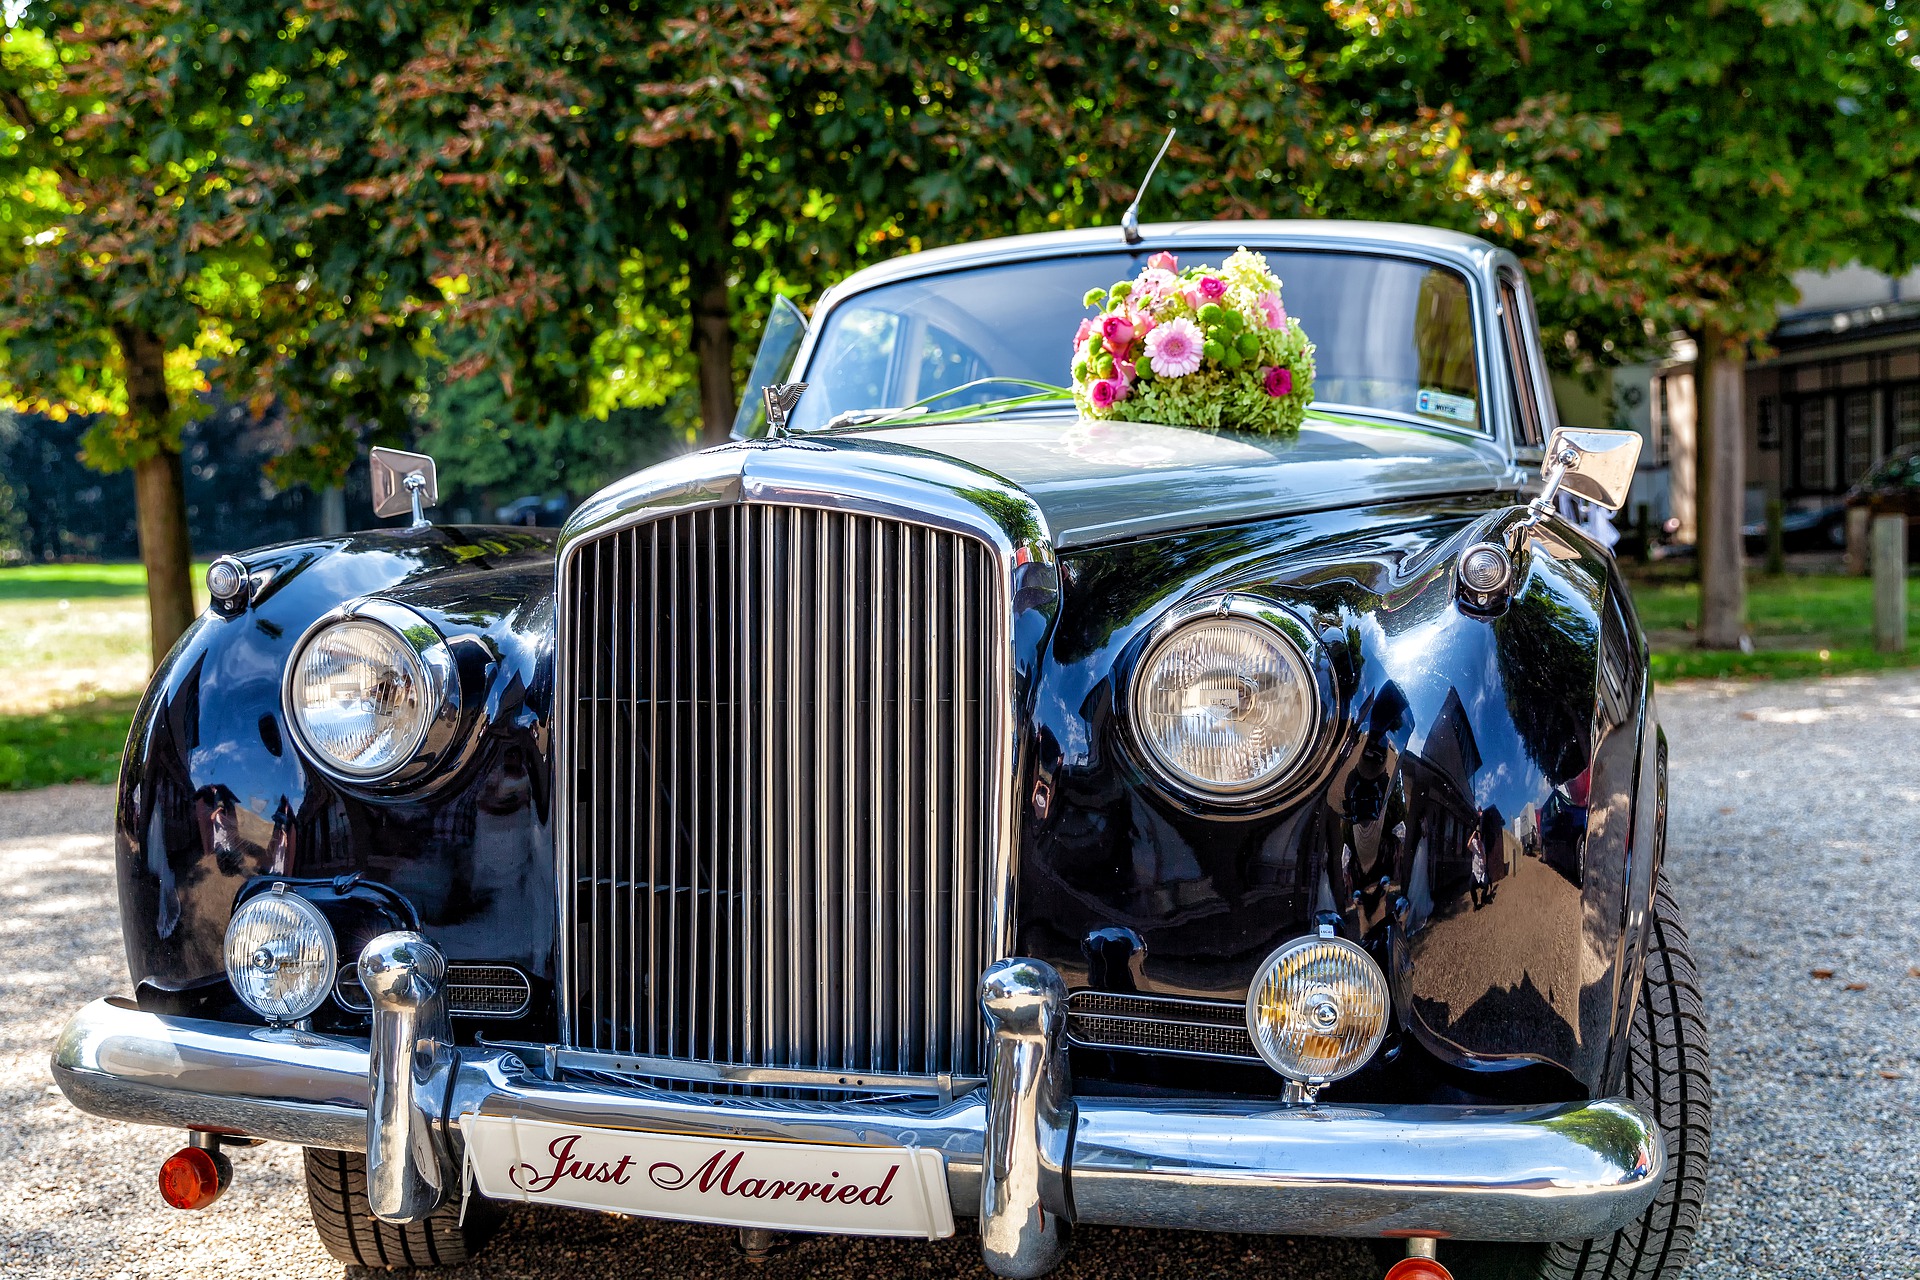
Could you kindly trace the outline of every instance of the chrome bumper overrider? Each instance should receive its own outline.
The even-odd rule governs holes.
[[[632,1082],[549,1080],[510,1051],[449,1046],[433,1009],[442,961],[425,939],[389,935],[369,946],[380,972],[373,1043],[317,1034],[147,1014],[121,1000],[98,1000],[76,1013],[59,1038],[51,1061],[56,1080],[76,1107],[102,1117],[367,1152],[374,1211],[398,1221],[420,1217],[459,1187],[462,1115],[479,1114],[707,1136],[923,1147],[943,1153],[954,1213],[979,1216],[987,1266],[1001,1276],[1040,1276],[1060,1259],[1066,1222],[1292,1234],[1452,1237],[1487,1240],[1578,1240],[1605,1234],[1637,1217],[1657,1193],[1665,1168],[1664,1142],[1648,1115],[1626,1100],[1528,1107],[1285,1106],[1271,1102],[1072,1096],[1061,1039],[1065,994],[1057,974],[1037,960],[1002,960],[983,977],[983,1002],[993,1034],[989,1085],[949,1104],[794,1103],[686,1094]]]

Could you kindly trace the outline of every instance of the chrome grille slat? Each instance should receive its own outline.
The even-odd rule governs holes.
[[[999,950],[1000,894],[987,895],[987,878],[1004,869],[1002,802],[1009,695],[1005,657],[1006,574],[994,549],[974,536],[862,512],[748,504],[676,511],[604,532],[570,551],[563,564],[562,670],[569,674],[555,725],[565,744],[563,847],[574,907],[562,927],[569,1042],[582,1050],[727,1065],[974,1076],[984,1060],[984,1030],[973,994],[979,973]]]

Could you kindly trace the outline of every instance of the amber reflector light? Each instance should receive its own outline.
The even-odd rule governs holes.
[[[201,1147],[185,1147],[164,1160],[157,1179],[162,1197],[172,1207],[183,1210],[198,1210],[211,1205],[221,1195],[226,1180],[221,1167],[225,1159]]]

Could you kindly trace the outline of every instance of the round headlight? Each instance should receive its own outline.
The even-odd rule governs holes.
[[[1332,935],[1299,938],[1275,951],[1262,965],[1247,1000],[1247,1026],[1259,1054],[1279,1074],[1303,1083],[1326,1083],[1347,1076],[1368,1062],[1385,1036],[1390,1004],[1386,979],[1367,951],[1352,942]]]
[[[236,910],[226,931],[225,968],[232,987],[247,1006],[273,1022],[291,1022],[308,1016],[328,997],[337,967],[337,950],[333,931],[321,912],[307,900],[276,884],[271,890],[251,898]]]
[[[441,707],[439,680],[409,638],[381,622],[353,616],[312,633],[296,656],[288,681],[288,711],[300,737],[324,767],[353,779],[372,780],[387,776],[404,767],[420,747]]]
[[[1262,790],[1281,780],[1303,757],[1318,728],[1316,685],[1300,650],[1287,636],[1250,609],[1231,612],[1214,609],[1176,627],[1145,653],[1135,680],[1131,707],[1137,733],[1154,761],[1178,784],[1207,793],[1232,795]]]

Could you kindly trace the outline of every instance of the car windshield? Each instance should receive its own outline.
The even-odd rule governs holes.
[[[794,430],[818,430],[842,413],[908,405],[980,379],[994,377],[1067,385],[1073,335],[1090,310],[1081,301],[1088,290],[1138,275],[1150,255],[1144,250],[1030,260],[952,271],[870,289],[831,309],[803,378],[809,385],[790,422]],[[1267,251],[1265,257],[1284,283],[1283,302],[1316,346],[1315,402],[1324,408],[1386,411],[1458,427],[1481,429],[1483,420],[1468,282],[1456,272],[1401,259],[1347,252]],[[940,409],[983,403],[1025,393],[1024,387],[1002,384],[968,389],[935,404]],[[1181,266],[1225,260],[1230,248],[1184,251]]]

